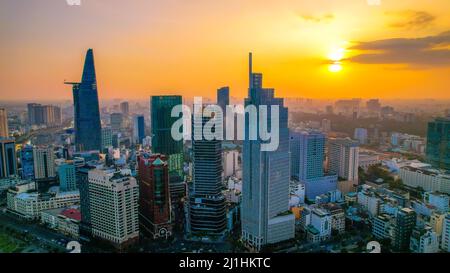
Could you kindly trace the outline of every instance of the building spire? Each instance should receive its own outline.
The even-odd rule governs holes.
[[[252,52],[249,52],[249,89],[252,89],[253,88],[253,84],[252,75],[253,74],[252,69]]]
[[[86,54],[85,62],[82,77],[82,81],[81,81],[83,84],[88,83],[86,84],[91,84],[96,82],[96,75],[94,63],[93,50],[89,48]]]

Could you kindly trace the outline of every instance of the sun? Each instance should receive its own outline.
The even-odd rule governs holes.
[[[342,63],[336,62],[332,64],[330,64],[328,68],[330,72],[336,73],[341,71],[343,68],[341,64]]]
[[[340,61],[344,58],[345,54],[345,49],[343,48],[338,48],[336,49],[332,49],[328,55],[329,60],[330,60],[335,62]]]
[[[344,47],[334,47],[336,48],[332,48],[328,54],[328,58],[330,65],[329,63],[328,69],[330,72],[335,73],[340,72],[343,68],[342,64],[342,60],[345,58],[345,54],[346,50]]]

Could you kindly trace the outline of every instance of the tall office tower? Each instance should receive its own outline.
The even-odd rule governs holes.
[[[118,248],[121,249],[137,242],[139,238],[138,203],[138,193],[139,195],[138,185],[135,178],[120,171],[110,169],[106,170],[95,169],[89,172],[89,199],[92,234],[93,237],[108,241]]]
[[[438,118],[433,121],[428,123],[427,141],[426,150],[426,155],[427,159],[434,167],[442,169],[450,170],[450,116],[444,118]]]
[[[102,149],[106,149],[113,146],[112,140],[113,136],[113,133],[111,128],[109,127],[103,127],[101,130],[101,137]]]
[[[7,113],[6,109],[2,108],[0,108],[0,138],[8,138],[9,136],[8,122]]]
[[[226,106],[230,104],[229,91],[230,91],[229,87],[222,87],[217,90],[217,105],[221,107],[222,110],[225,114]]]
[[[66,192],[70,191],[74,191],[77,190],[76,177],[76,168],[73,161],[66,161],[66,162],[58,166],[58,174],[60,185],[60,191]]]
[[[14,139],[2,138],[0,138],[0,178],[4,178],[11,177],[17,175],[17,163],[15,147],[15,143]]]
[[[325,175],[323,166],[325,155],[325,144],[326,140],[325,135],[319,132],[310,132],[305,131],[301,132],[292,132],[290,136],[291,164],[291,177],[296,180],[305,185],[306,198],[310,200],[315,200],[316,196],[326,193],[337,188],[337,175]]]
[[[42,147],[34,147],[33,152],[35,179],[41,179],[52,178],[56,176],[55,169],[55,155],[52,147],[40,146]]]
[[[401,251],[409,249],[410,243],[410,239],[412,231],[415,226],[416,222],[416,212],[409,208],[403,208],[397,212],[396,217],[393,238],[392,245],[395,250]]]
[[[20,152],[20,156],[21,170],[22,168],[21,175],[22,179],[27,180],[33,180],[34,178],[34,169],[33,150],[33,146],[29,145],[25,145]]]
[[[27,104],[28,118],[28,124],[31,125],[40,125],[44,124],[44,114],[43,109],[41,104],[32,103],[28,103],[30,104]]]
[[[174,122],[178,120],[178,117],[171,117],[171,111],[174,106],[182,104],[182,97],[174,95],[172,96],[151,96],[151,122],[152,144],[152,152],[163,154],[168,156],[170,188],[172,202],[176,202],[185,196],[185,185],[183,176],[183,140],[175,141],[171,135],[171,129]]]
[[[89,190],[89,172],[97,167],[87,164],[81,167],[76,169],[76,179],[80,194],[80,209],[81,213],[80,230],[80,240],[89,240],[91,236],[91,228],[92,230],[91,223],[90,203]]]
[[[61,108],[56,106],[50,105],[44,105],[33,103],[27,104],[28,116],[28,125],[46,125],[48,126],[59,125],[62,123],[62,119]]]
[[[93,50],[89,49],[87,52],[84,67],[81,83],[65,83],[73,85],[74,111],[75,135],[75,144],[77,151],[101,150],[101,128],[98,97],[96,76],[94,62]]]
[[[124,116],[128,116],[129,112],[129,103],[127,102],[123,102],[121,103],[120,104],[120,108],[121,112]]]
[[[193,171],[193,183],[189,195],[190,202],[189,213],[189,225],[191,234],[195,236],[204,234],[221,236],[225,233],[227,224],[226,215],[226,207],[225,198],[222,192],[223,185],[222,182],[222,141],[214,139],[210,141],[208,135],[203,132],[201,139],[197,139],[193,138],[192,143]],[[209,113],[204,113],[203,116],[195,116],[199,113],[194,113],[192,132],[201,131],[205,124],[214,117]]]
[[[133,133],[134,143],[138,144],[142,144],[142,142],[145,137],[145,123],[144,116],[140,115],[136,116],[135,116],[133,120]]]
[[[289,192],[290,172],[289,159],[290,155],[289,148],[288,110],[283,104],[283,99],[274,97],[274,89],[262,88],[262,74],[256,74],[252,72],[252,56],[250,52],[249,59],[249,85],[248,96],[245,100],[245,106],[253,105],[257,108],[265,104],[268,109],[267,124],[270,124],[270,110],[273,105],[279,106],[279,145],[276,151],[261,151],[261,145],[265,142],[260,139],[254,140],[249,139],[250,116],[245,114],[245,139],[243,145],[243,182],[241,211],[242,229],[242,239],[250,247],[258,251],[265,245],[274,243],[293,238],[294,234],[295,216],[289,212]],[[253,125],[258,126],[258,122],[253,121]]]
[[[217,90],[217,105],[221,107],[223,114],[223,139],[226,139],[226,106],[230,104],[229,93],[229,87],[222,87]]]
[[[323,168],[325,153],[325,145],[326,139],[324,134],[320,132],[310,132],[304,131],[302,132],[291,132],[290,135],[291,168],[291,176],[298,181],[305,181],[305,180],[323,176],[324,172]]]
[[[62,122],[61,117],[62,119],[61,112],[61,108],[56,106],[50,105],[46,105],[42,106],[39,107],[42,107],[43,115],[43,123],[48,126],[56,125],[60,125]]]
[[[113,131],[117,131],[116,132],[121,130],[123,126],[123,114],[121,113],[112,113],[110,117],[110,125]]]
[[[139,206],[140,226],[142,231],[145,231],[151,235],[154,239],[161,238],[166,238],[172,234],[171,208],[169,185],[169,172],[167,158],[165,155],[155,154],[152,155],[144,154],[138,158],[139,182]]]
[[[359,154],[359,146],[357,142],[352,140],[349,138],[329,139],[328,144],[328,149],[329,157],[328,161],[330,173],[336,174],[340,177],[346,180],[351,181],[358,181]]]

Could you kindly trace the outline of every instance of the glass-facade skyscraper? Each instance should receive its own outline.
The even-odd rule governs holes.
[[[337,174],[325,175],[324,170],[325,147],[326,143],[326,138],[324,134],[320,132],[308,131],[303,131],[299,132],[290,132],[290,139],[291,163],[291,177],[305,185],[305,190],[306,198],[313,201],[317,196],[337,189]]]
[[[264,142],[259,137],[255,140],[249,140],[250,115],[246,112],[245,119],[245,137],[243,145],[243,181],[241,213],[242,225],[242,238],[247,246],[258,251],[265,245],[275,243],[293,238],[294,234],[295,217],[289,210],[289,191],[290,175],[289,152],[288,110],[283,104],[283,99],[274,97],[274,89],[262,88],[262,74],[256,74],[252,72],[252,57],[250,53],[249,68],[249,79],[250,83],[248,96],[245,100],[245,106],[252,105],[258,107],[264,105],[268,107],[267,123],[270,124],[271,107],[276,104],[279,108],[279,147],[274,151],[262,151],[261,146]],[[262,117],[258,113],[258,120]]]
[[[17,164],[15,150],[15,143],[14,139],[2,138],[0,138],[0,178],[4,178],[11,177],[17,175]]]
[[[78,151],[101,150],[101,128],[99,108],[99,103],[97,89],[96,75],[94,63],[93,49],[87,51],[81,83],[66,83],[73,85],[74,110],[75,132],[75,144]]]
[[[172,125],[180,118],[176,117],[171,117],[171,111],[174,106],[182,104],[182,96],[173,95],[171,96],[151,96],[151,122],[152,144],[152,152],[162,154],[168,156],[170,183],[171,198],[173,202],[175,202],[185,195],[185,185],[183,177],[183,140],[176,141],[172,138],[171,133]]]
[[[434,167],[442,169],[450,170],[450,116],[446,118],[438,118],[428,124],[426,154],[427,159]]]
[[[145,137],[145,123],[144,116],[140,115],[136,116],[135,116],[133,120],[133,134],[134,142],[137,144],[142,144],[142,142]]]
[[[20,153],[21,173],[21,175],[22,179],[27,180],[32,180],[35,178],[34,173],[34,167],[33,150],[33,146],[29,145],[25,145],[22,149]]]
[[[197,140],[193,137],[192,144],[193,166],[193,183],[189,193],[190,204],[189,227],[191,234],[196,235],[214,235],[219,236],[224,234],[227,226],[225,197],[222,193],[222,141],[217,139],[207,140],[203,132],[201,139]],[[200,132],[204,126],[211,118],[210,116],[201,116],[193,119],[193,133],[196,129]]]

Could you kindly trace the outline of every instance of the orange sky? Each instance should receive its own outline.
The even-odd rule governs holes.
[[[2,39],[0,46],[0,98],[10,100],[71,99],[70,87],[62,85],[64,80],[80,80],[86,48],[94,48],[100,98],[145,98],[157,94],[175,94],[214,97],[216,88],[226,85],[231,87],[231,96],[242,97],[247,93],[247,55],[250,50],[254,53],[254,71],[264,73],[264,86],[275,88],[278,96],[289,97],[333,98],[355,97],[368,98],[450,98],[450,31],[450,8],[450,0],[381,0],[381,6],[368,5],[366,0],[244,0],[189,0],[130,1],[116,0],[83,0],[80,7],[67,6],[64,0],[1,0],[0,5],[0,32]],[[341,72],[329,72],[329,54],[344,49]]]

